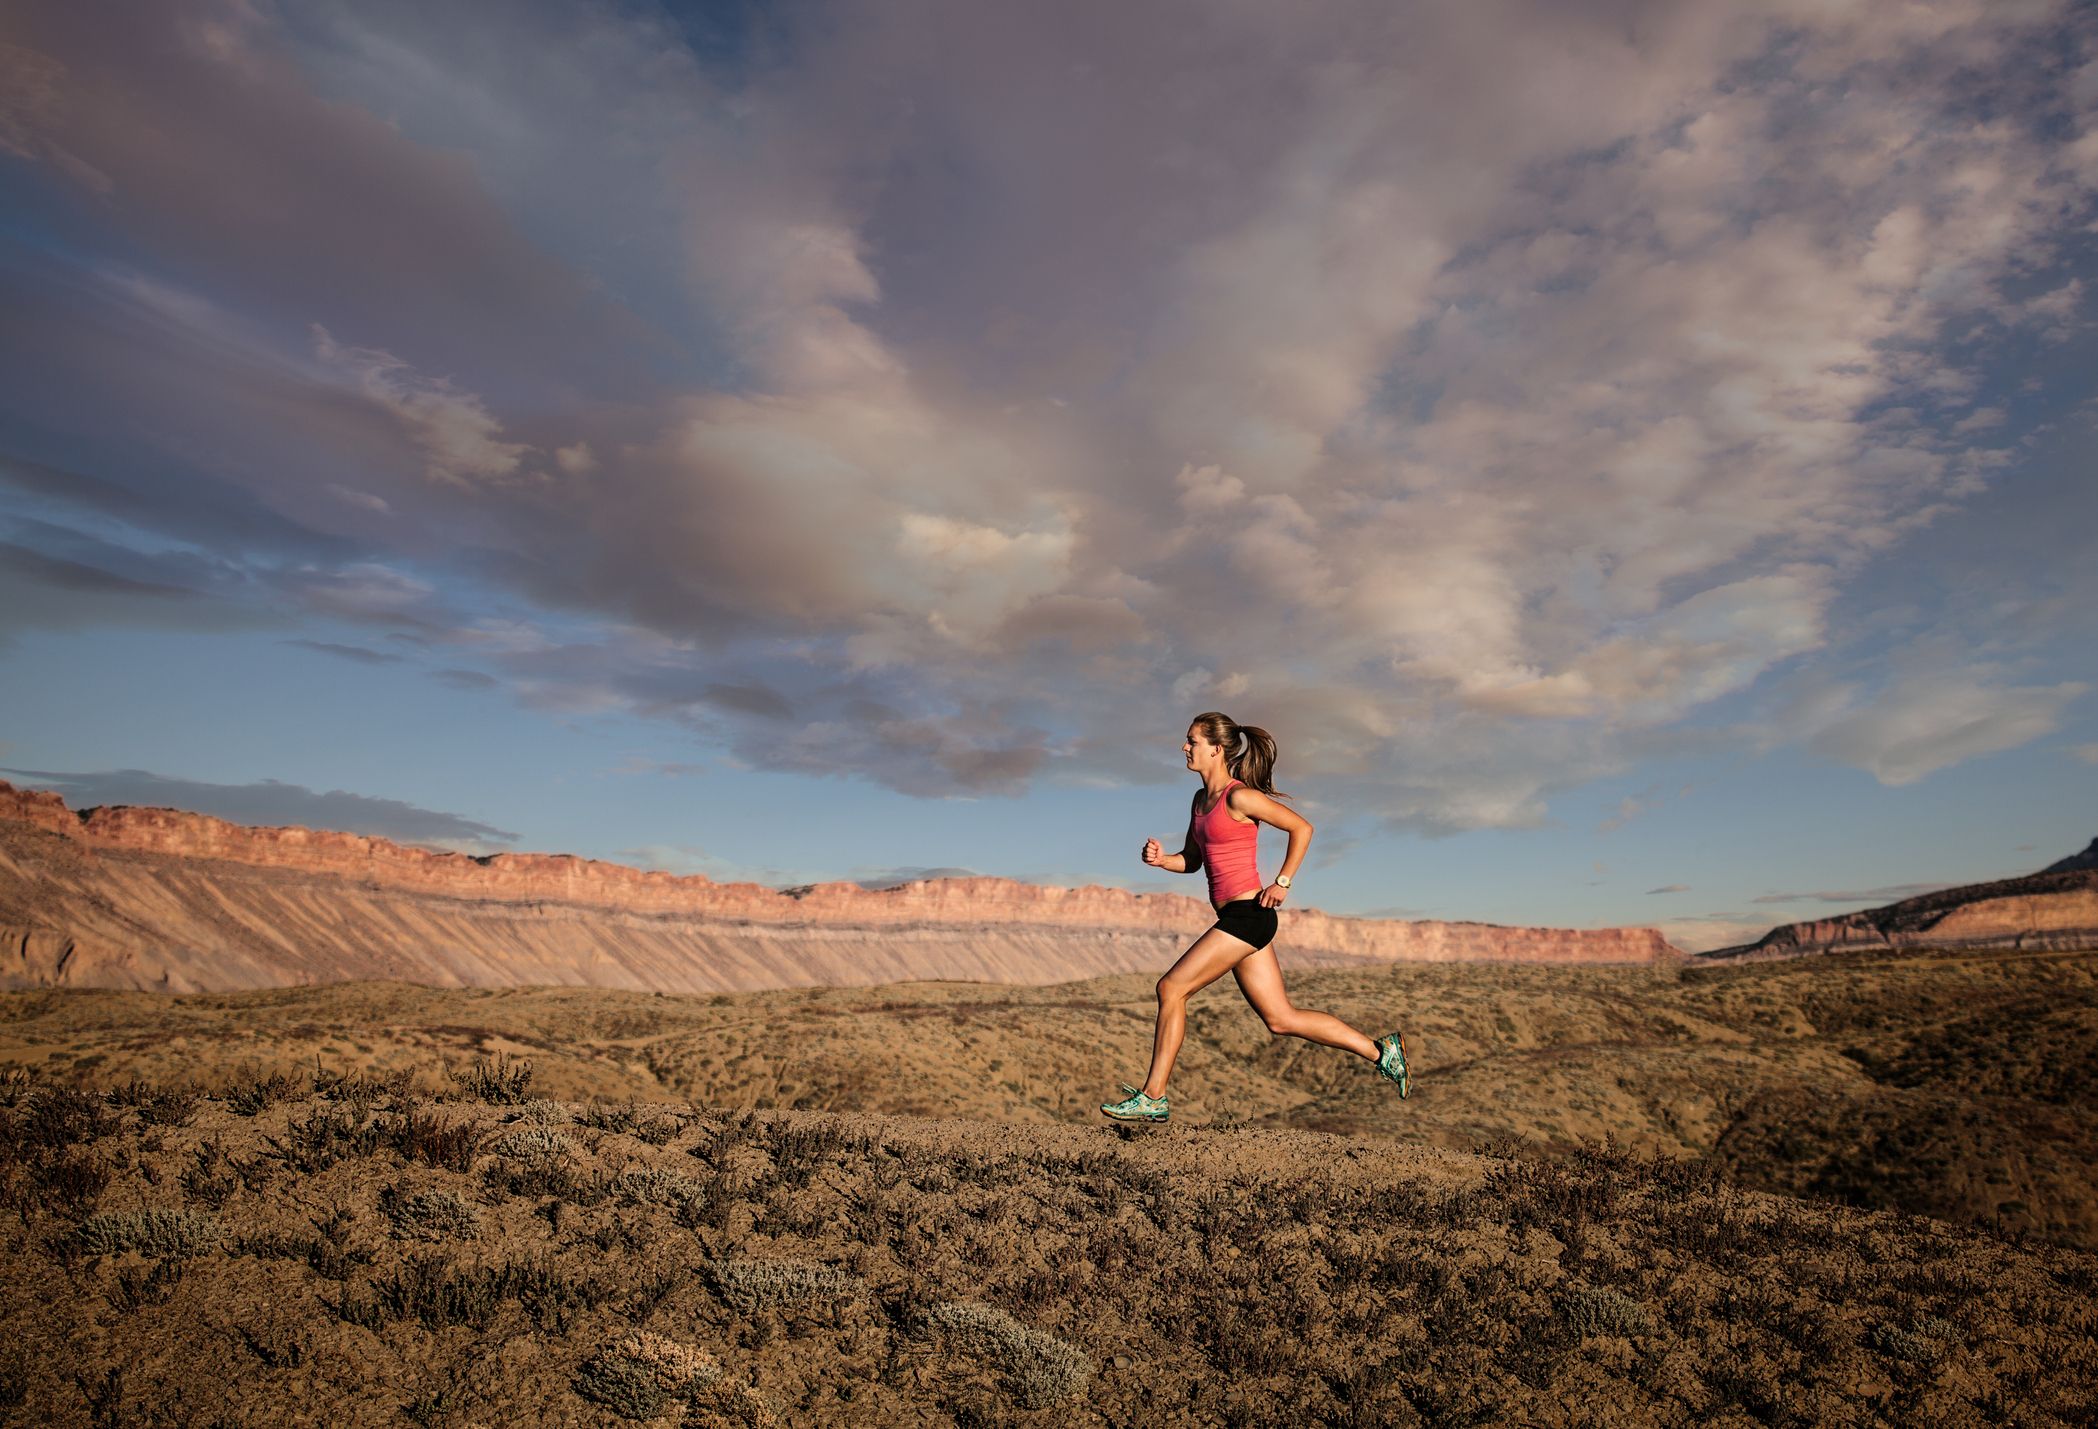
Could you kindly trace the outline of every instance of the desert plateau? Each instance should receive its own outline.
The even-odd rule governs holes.
[[[14,1222],[1,1298],[0,1400],[33,1422],[61,1424],[1223,1424],[2080,1423],[2098,1411],[2098,1113],[2098,951],[2073,945],[2098,872],[2065,866],[1686,958],[1646,930],[1535,930],[1311,918],[1308,957],[1284,940],[1295,1000],[1365,1026],[1406,1028],[1416,1082],[1409,1100],[1347,1053],[1270,1033],[1226,977],[1193,999],[1167,1126],[1116,1127],[1096,1107],[1149,1060],[1157,974],[1194,918],[1175,900],[966,880],[782,894],[539,856],[489,863],[300,829],[247,829],[170,810],[67,810],[55,796],[1,790],[0,903],[16,957],[0,999],[0,1197]],[[333,980],[362,928],[391,929],[393,960],[421,979]],[[503,940],[534,921],[557,930],[506,960]],[[874,982],[868,966],[945,973]],[[1930,941],[1948,919],[1979,946]]]
[[[378,983],[186,996],[44,988],[0,994],[9,1244],[0,1393],[39,1423],[134,1423],[989,1424],[2080,1423],[2098,1411],[2098,1208],[2089,1079],[2098,1020],[2093,953],[1987,951],[1618,967],[1419,963],[1298,973],[1299,1002],[1413,1028],[1418,1084],[1408,1101],[1344,1053],[1268,1035],[1227,980],[1197,996],[1168,1127],[1114,1128],[1090,1106],[1149,1052],[1150,979],[1128,974],[1032,988],[952,981],[687,996],[582,988],[442,989]]]

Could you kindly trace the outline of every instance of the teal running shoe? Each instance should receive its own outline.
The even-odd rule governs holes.
[[[1404,1045],[1402,1032],[1397,1031],[1375,1042],[1379,1050],[1377,1073],[1398,1085],[1401,1099],[1410,1097],[1410,1075]]]
[[[1169,1097],[1150,1098],[1139,1089],[1123,1085],[1123,1089],[1131,1094],[1122,1101],[1101,1104],[1100,1110],[1110,1118],[1123,1121],[1138,1121],[1162,1123],[1169,1119]]]

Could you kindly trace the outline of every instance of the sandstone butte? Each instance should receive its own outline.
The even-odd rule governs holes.
[[[294,827],[249,827],[186,811],[126,805],[70,811],[59,794],[0,784],[0,987],[76,986],[195,992],[385,978],[444,986],[574,985],[693,992],[946,978],[1041,985],[1123,971],[1162,972],[1211,917],[1198,897],[1041,886],[996,878],[941,878],[875,891],[844,881],[788,890],[645,870],[562,854],[465,855],[404,846],[383,838]],[[1280,951],[1298,965],[1343,965],[1407,960],[1643,963],[1683,956],[1650,928],[1561,929],[1355,919],[1299,907],[1286,912]]]
[[[1776,927],[1756,942],[1699,954],[1698,960],[1735,960],[1849,952],[1949,948],[2050,950],[2098,948],[2098,872],[2085,853],[2032,875],[1939,890],[1878,908]]]

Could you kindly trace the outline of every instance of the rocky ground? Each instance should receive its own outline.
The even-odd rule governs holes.
[[[1511,1145],[1478,1154],[1285,1128],[1205,1126],[1162,1129],[536,1099],[534,1079],[509,1060],[465,1064],[443,1088],[416,1089],[409,1075],[261,1077],[211,1097],[138,1080],[97,1094],[17,1072],[1,1093],[0,1399],[21,1422],[57,1424],[1224,1424],[2077,1424],[2098,1413],[2098,1256],[1984,1229],[1735,1189],[1710,1161],[1655,1159],[1597,1146],[1544,1157]]]
[[[2091,1099],[2098,1058],[2098,954],[1847,955],[1712,967],[1582,968],[1459,963],[1288,972],[1297,1004],[1333,1011],[1374,1035],[1404,1025],[1419,1073],[1414,1097],[1402,1104],[1361,1059],[1292,1038],[1272,1038],[1227,978],[1196,997],[1172,1093],[1176,1125],[1307,1129],[1404,1146],[1469,1151],[1511,1140],[1550,1154],[1608,1137],[1647,1154],[1708,1159],[1738,1185],[1933,1216],[2098,1250],[2098,1116]],[[966,1114],[1004,1123],[1094,1125],[1117,1080],[1142,1078],[1152,1042],[1153,977],[1124,974],[1041,988],[946,982],[679,997],[589,989],[442,990],[379,983],[197,997],[50,991],[0,994],[0,1059],[54,1083],[110,1088],[135,1078],[218,1091],[274,1073],[408,1074],[430,1092],[448,1085],[447,1072],[495,1055],[529,1058],[546,1097],[935,1117]]]

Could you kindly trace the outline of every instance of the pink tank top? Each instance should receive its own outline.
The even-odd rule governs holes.
[[[1257,870],[1258,823],[1234,821],[1228,806],[1229,789],[1242,782],[1233,778],[1208,811],[1193,819],[1193,836],[1200,845],[1212,905],[1219,905],[1247,893],[1258,893],[1265,885]]]

